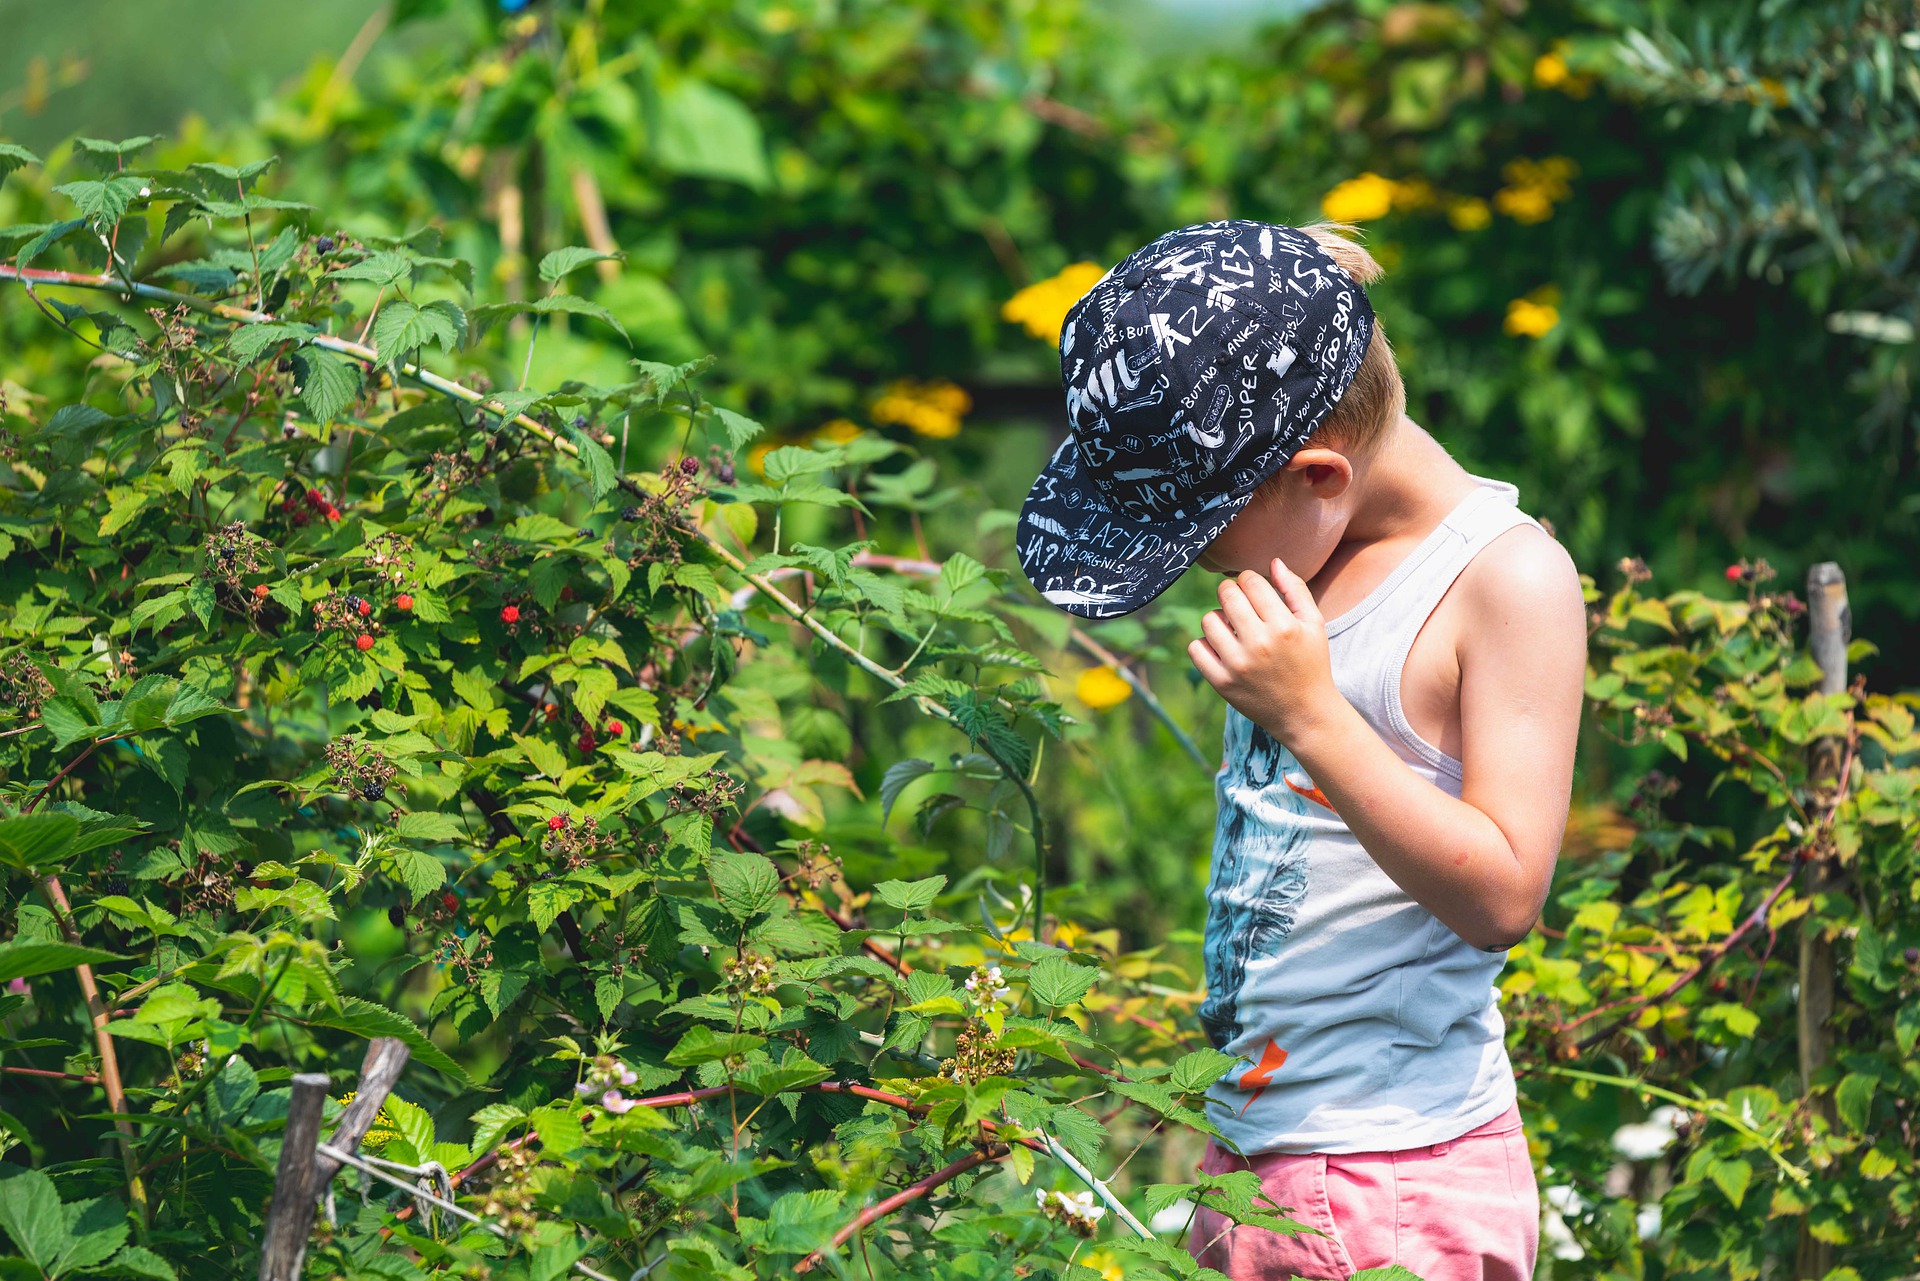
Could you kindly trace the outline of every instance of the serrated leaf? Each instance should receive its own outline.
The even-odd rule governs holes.
[[[1076,966],[1061,956],[1050,956],[1033,965],[1028,972],[1029,993],[1037,1003],[1049,1008],[1061,1008],[1075,1003],[1087,995],[1100,972],[1090,967]]]
[[[718,1033],[703,1024],[691,1028],[666,1055],[666,1062],[675,1066],[687,1067],[744,1055],[765,1045],[765,1037],[747,1033]]]
[[[1185,1054],[1174,1063],[1167,1079],[1171,1088],[1186,1093],[1201,1093],[1234,1067],[1240,1060],[1236,1057],[1211,1048],[1206,1048]]]
[[[396,368],[420,348],[430,343],[438,343],[444,351],[451,353],[459,347],[468,329],[465,314],[451,301],[441,300],[421,306],[403,299],[394,299],[383,305],[376,319],[373,334],[375,349],[380,363]]]
[[[883,808],[883,824],[890,816],[891,809],[901,795],[912,782],[933,772],[936,767],[930,762],[915,757],[897,762],[888,768],[884,774],[880,791]]]
[[[351,996],[343,998],[341,1011],[320,1010],[307,1016],[313,1025],[346,1031],[366,1038],[395,1037],[407,1044],[414,1059],[451,1077],[464,1087],[473,1088],[475,1083],[467,1073],[426,1036],[422,1030],[406,1017],[373,1002]]]
[[[464,841],[467,835],[465,826],[458,815],[428,811],[415,811],[399,816],[392,829],[396,835],[404,838],[437,841]]]
[[[885,905],[907,913],[925,909],[935,902],[947,883],[946,875],[936,875],[914,881],[890,880],[882,882],[874,887],[874,897]]]
[[[124,959],[116,954],[98,949],[58,942],[14,942],[0,944],[0,983],[66,970],[81,964],[96,965]]]
[[[43,163],[37,155],[23,147],[10,143],[0,143],[0,178],[28,164],[38,165]]]
[[[496,1103],[485,1106],[470,1117],[475,1128],[470,1148],[476,1157],[483,1154],[494,1146],[507,1129],[525,1118],[525,1113],[519,1108],[503,1103]]]
[[[304,346],[293,356],[298,372],[297,394],[315,423],[325,425],[334,421],[359,393],[362,383],[362,374],[359,367],[318,348]]]
[[[584,266],[601,261],[624,260],[624,253],[604,253],[593,249],[576,246],[566,246],[550,252],[543,257],[538,267],[539,279],[551,283],[559,281],[572,272]]]
[[[770,908],[778,895],[780,880],[778,870],[768,858],[749,851],[721,850],[709,859],[708,871],[717,901],[734,919],[743,921]]]
[[[79,820],[70,814],[42,812],[0,821],[0,862],[24,871],[33,868],[50,869],[73,852],[80,828]]]
[[[446,874],[444,865],[430,854],[410,846],[389,844],[384,851],[393,875],[409,889],[411,902],[417,904],[422,897],[445,883]]]

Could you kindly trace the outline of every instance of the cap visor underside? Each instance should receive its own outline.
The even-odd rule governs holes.
[[[1023,505],[1016,533],[1016,548],[1024,571],[1046,600],[1069,613],[1087,619],[1113,618],[1132,613],[1155,599],[1186,571],[1251,496],[1228,498],[1199,514],[1139,521],[1110,509],[1101,493],[1079,474],[1075,445],[1070,439],[1057,450],[1037,479]]]

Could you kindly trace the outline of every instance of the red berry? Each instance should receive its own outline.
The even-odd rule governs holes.
[[[555,831],[563,830],[567,825],[567,820],[565,816],[561,815],[553,815],[546,821],[550,830]]]
[[[445,892],[441,898],[441,902],[444,909],[449,912],[454,911],[458,905],[458,900],[454,894],[450,892]]]
[[[618,737],[624,733],[624,726],[622,722],[618,720],[612,720],[607,723],[606,729],[609,735],[614,737]]]
[[[1736,564],[1731,564],[1726,567],[1725,574],[1726,578],[1730,581],[1740,581],[1744,576],[1744,571],[1740,565]]]
[[[507,605],[500,610],[500,617],[503,623],[510,624],[517,623],[520,617],[520,609],[514,605]]]
[[[559,711],[558,705],[549,701],[543,705],[542,712],[545,719],[551,720]]]
[[[264,600],[269,594],[269,590],[268,586],[264,584],[255,586],[254,593],[255,598]]]
[[[369,635],[363,633],[356,637],[355,644],[357,649],[364,652],[371,649],[374,645],[374,639]]]
[[[326,508],[324,514],[329,521],[337,521],[341,519],[341,513],[339,509],[330,504]]]
[[[317,488],[310,488],[306,494],[308,501],[316,507],[324,507],[329,505],[322,491]]]
[[[396,599],[396,604],[397,608],[404,612],[409,612],[413,609],[414,603],[414,598],[409,594],[402,593]]]
[[[364,599],[360,599],[357,604],[357,611],[363,617],[371,616],[372,608],[371,603]]]
[[[596,746],[596,739],[591,731],[581,733],[578,740],[578,747],[583,752],[592,752]]]

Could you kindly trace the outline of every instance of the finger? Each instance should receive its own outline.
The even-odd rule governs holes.
[[[1274,582],[1286,606],[1297,618],[1310,621],[1321,621],[1320,611],[1305,582],[1277,557],[1272,562]]]
[[[1238,660],[1242,652],[1241,647],[1229,624],[1218,610],[1207,612],[1202,621],[1202,629],[1207,641],[1225,665],[1230,666]]]
[[[1222,606],[1222,611],[1238,637],[1244,642],[1248,642],[1264,628],[1264,622],[1236,580],[1226,579],[1219,584],[1218,593]]]
[[[1190,642],[1187,651],[1192,662],[1209,684],[1217,688],[1225,685],[1231,681],[1231,675],[1205,640],[1197,638]]]
[[[1269,624],[1292,621],[1293,615],[1272,583],[1265,577],[1254,571],[1243,571],[1235,580],[1239,585],[1257,614]]]

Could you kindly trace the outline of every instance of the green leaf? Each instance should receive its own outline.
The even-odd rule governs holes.
[[[428,1038],[420,1028],[402,1015],[370,1001],[350,996],[344,998],[340,1012],[322,1010],[308,1016],[310,1022],[316,1026],[333,1028],[371,1039],[379,1037],[395,1037],[407,1044],[414,1059],[451,1077],[464,1087],[475,1088],[475,1083],[467,1073]]]
[[[552,1158],[557,1158],[584,1145],[585,1133],[571,1106],[564,1104],[550,1104],[532,1112],[528,1118],[541,1143],[544,1154]]]
[[[970,689],[966,693],[949,694],[944,701],[955,722],[975,746],[981,747],[1023,779],[1031,770],[1031,747],[1006,721],[999,709]]]
[[[874,895],[884,905],[909,913],[928,908],[935,902],[947,883],[946,875],[937,875],[915,881],[887,880],[874,887]]]
[[[709,874],[716,898],[724,909],[737,920],[744,920],[771,907],[778,894],[780,881],[778,870],[770,860],[761,855],[746,851],[720,850],[709,859]]]
[[[1752,1168],[1745,1160],[1716,1158],[1708,1163],[1707,1173],[1737,1210],[1740,1206],[1752,1178]]]
[[[602,305],[577,295],[563,294],[548,294],[530,305],[529,310],[539,314],[566,313],[582,315],[600,320],[619,333],[621,337],[631,345],[631,339],[624,327],[610,311]]]
[[[525,1118],[525,1113],[519,1108],[503,1103],[494,1103],[483,1107],[470,1118],[475,1128],[470,1149],[476,1157],[491,1149],[508,1129]]]
[[[23,1255],[44,1273],[51,1274],[67,1237],[66,1219],[52,1180],[44,1173],[9,1163],[0,1166],[0,1225]]]
[[[748,1066],[739,1073],[736,1079],[742,1087],[753,1093],[768,1096],[816,1084],[832,1075],[831,1070],[797,1052],[779,1065],[763,1063]]]
[[[1835,1092],[1835,1105],[1840,1117],[1855,1134],[1865,1133],[1869,1127],[1872,1111],[1872,1105],[1878,1082],[1873,1076],[1858,1073],[1849,1073],[1841,1081]]]
[[[1027,975],[1030,994],[1037,1003],[1049,1008],[1060,1008],[1076,1003],[1088,993],[1100,973],[1093,968],[1074,965],[1062,956],[1049,956],[1032,966]]]
[[[1239,1058],[1211,1048],[1186,1053],[1173,1064],[1168,1079],[1171,1088],[1182,1093],[1198,1093],[1203,1092],[1240,1062]]]
[[[178,1281],[177,1275],[168,1262],[144,1247],[130,1244],[113,1257],[100,1269],[111,1274],[131,1276],[149,1281]]]
[[[696,79],[683,78],[660,96],[655,152],[659,162],[670,173],[732,181],[758,190],[770,186],[771,178],[760,127],[749,109],[734,96]]]
[[[666,1061],[671,1065],[684,1067],[741,1056],[766,1044],[765,1038],[748,1033],[718,1033],[704,1025],[697,1025],[686,1033],[666,1056]]]
[[[829,1244],[843,1217],[844,1194],[838,1190],[816,1189],[807,1191],[790,1192],[776,1200],[768,1209],[762,1248],[773,1254],[806,1254],[823,1249]]]
[[[382,1109],[400,1135],[413,1149],[420,1160],[426,1159],[435,1142],[435,1129],[431,1115],[423,1108],[390,1093]]]
[[[566,434],[579,452],[579,459],[587,471],[594,499],[596,503],[619,486],[619,474],[612,456],[583,429],[573,427],[569,424],[566,428]]]
[[[0,178],[28,164],[38,165],[43,163],[39,157],[25,148],[12,143],[0,143]]]
[[[412,902],[417,904],[423,896],[445,884],[446,874],[444,864],[427,852],[403,845],[389,845],[384,851],[393,875],[408,888]]]
[[[467,838],[467,831],[460,817],[455,814],[431,811],[413,811],[400,816],[391,829],[394,834],[403,838],[445,842],[464,842]]]
[[[313,421],[321,425],[332,423],[359,393],[362,383],[361,368],[315,347],[303,347],[294,356],[298,372],[297,393]]]
[[[712,406],[712,424],[717,424],[721,429],[721,433],[709,433],[722,437],[714,441],[730,452],[737,452],[763,433],[764,427],[757,421],[724,407]]]
[[[383,305],[375,321],[373,336],[377,357],[380,363],[396,369],[423,345],[437,342],[446,353],[456,350],[463,340],[467,329],[466,315],[453,303],[444,299],[421,307],[403,299],[394,299]]]
[[[622,253],[603,253],[593,249],[576,246],[567,246],[552,251],[544,256],[538,266],[538,275],[541,280],[550,283],[558,281],[579,268],[601,261],[625,259]]]
[[[0,945],[0,982],[67,970],[81,964],[96,965],[125,959],[117,954],[99,949],[58,942],[21,942],[17,940]]]
[[[547,931],[558,916],[586,897],[587,891],[581,886],[557,880],[543,880],[535,882],[527,888],[525,901],[529,916],[540,930]]]
[[[880,793],[883,807],[883,824],[890,816],[891,809],[899,797],[912,782],[933,772],[936,767],[930,762],[915,757],[897,762],[884,772]]]
[[[68,814],[43,812],[0,821],[0,862],[21,870],[52,867],[72,853],[80,827],[78,819]]]

